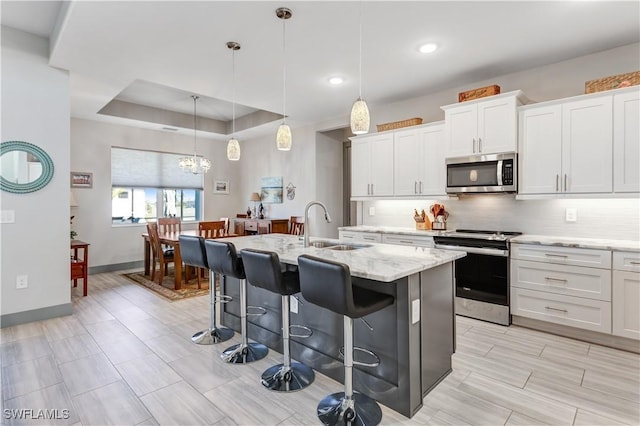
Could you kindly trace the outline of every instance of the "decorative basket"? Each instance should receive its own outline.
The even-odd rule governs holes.
[[[458,93],[458,102],[462,102],[494,95],[500,94],[500,87],[497,85],[493,85],[470,90],[468,91]]]
[[[397,129],[422,124],[423,119],[418,117],[404,120],[390,123],[380,124],[377,125],[377,131],[380,132],[384,131]]]
[[[640,85],[640,71],[636,71],[634,72],[616,75],[588,81],[585,84],[585,94],[594,93],[609,90],[636,85]]]

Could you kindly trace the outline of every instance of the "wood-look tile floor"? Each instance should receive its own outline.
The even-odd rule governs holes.
[[[226,365],[219,359],[219,351],[240,340],[238,334],[229,342],[212,346],[194,345],[190,339],[192,334],[208,326],[209,296],[169,302],[113,273],[90,275],[89,297],[80,297],[79,288],[73,290],[74,315],[1,329],[0,360],[2,375],[2,424],[133,425],[285,425],[318,424],[315,412],[318,401],[328,394],[342,390],[341,384],[320,374],[309,388],[289,395],[269,392],[259,384],[260,373],[269,366],[280,362],[281,354],[271,350],[266,359],[244,366]],[[459,425],[599,425],[640,425],[640,356],[630,353],[514,326],[505,327],[461,317],[457,318],[457,352],[453,358],[453,372],[424,399],[424,406],[411,420],[383,406],[382,424]],[[10,418],[15,409],[38,410],[57,410],[57,416],[69,418],[31,420]]]

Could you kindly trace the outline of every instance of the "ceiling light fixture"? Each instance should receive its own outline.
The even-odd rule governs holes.
[[[292,148],[292,137],[290,128],[285,121],[286,115],[285,111],[286,103],[286,55],[285,32],[285,22],[292,17],[292,11],[287,8],[284,7],[276,9],[276,16],[282,20],[283,26],[283,88],[283,120],[277,131],[276,140],[277,150],[288,151]]]
[[[231,138],[228,142],[227,149],[227,156],[228,160],[233,161],[239,161],[241,153],[240,145],[238,141],[235,137],[235,52],[241,48],[240,44],[236,42],[230,41],[227,42],[227,46],[232,52],[232,58],[233,92],[232,99],[233,97],[232,110],[232,133]]]
[[[350,117],[350,124],[351,130],[355,135],[359,135],[368,133],[370,125],[370,116],[367,104],[362,98],[362,1],[360,1],[359,34],[359,97],[353,104]]]
[[[438,48],[437,44],[433,43],[426,43],[428,44],[424,44],[419,47],[419,51],[422,53],[430,53],[434,52]]]
[[[203,157],[198,157],[196,149],[196,104],[199,97],[194,95],[192,95],[194,102],[194,152],[193,156],[186,156],[179,159],[179,167],[183,169],[186,172],[190,172],[194,174],[202,174],[207,172],[211,167],[211,161]]]
[[[329,80],[329,82],[333,85],[339,85],[343,83],[343,78],[339,77],[331,77]]]

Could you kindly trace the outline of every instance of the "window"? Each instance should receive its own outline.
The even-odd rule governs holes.
[[[183,221],[196,221],[201,219],[202,202],[203,176],[184,172],[178,168],[178,158],[183,155],[112,147],[111,163],[112,191],[111,195],[112,205],[112,224],[142,223],[154,221],[159,217],[179,217]]]
[[[112,224],[153,222],[159,217],[179,217],[183,221],[198,221],[201,217],[200,212],[201,200],[200,191],[192,189],[167,189],[145,188],[112,188]]]

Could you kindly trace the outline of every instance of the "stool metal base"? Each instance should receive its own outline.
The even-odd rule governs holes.
[[[234,330],[227,328],[216,328],[212,329],[208,329],[200,331],[193,335],[191,339],[194,343],[202,345],[210,345],[220,343],[228,340],[232,338],[234,334]]]
[[[261,380],[262,385],[271,390],[281,392],[293,392],[305,388],[314,381],[315,375],[311,368],[301,363],[296,362],[292,362],[289,371],[285,371],[284,364],[275,365],[266,370],[262,373]]]
[[[377,425],[381,422],[382,414],[381,409],[377,402],[364,394],[354,392],[353,397],[355,404],[355,417],[349,422],[345,417],[348,407],[344,397],[344,392],[339,392],[327,396],[318,404],[317,411],[318,417],[321,422],[326,425],[339,425],[348,424],[360,426],[369,425]]]
[[[246,345],[240,344],[235,345],[225,350],[221,355],[222,360],[227,363],[236,364],[244,364],[256,361],[266,357],[268,349],[265,345],[258,343],[253,343],[253,342]]]

